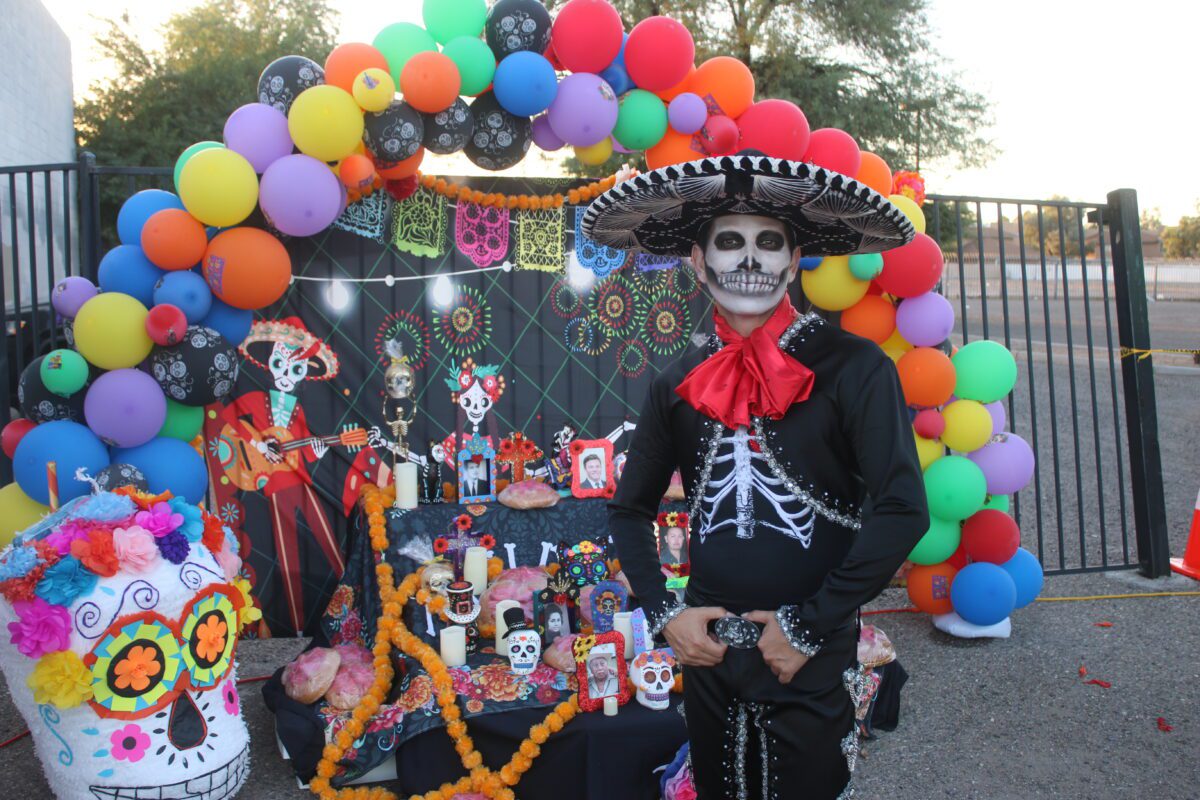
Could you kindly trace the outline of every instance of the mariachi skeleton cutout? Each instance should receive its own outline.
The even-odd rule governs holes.
[[[507,631],[505,638],[507,655],[512,670],[515,674],[522,675],[532,673],[537,666],[540,657],[542,644],[540,636],[525,622],[524,611],[520,608],[507,608],[504,613],[504,620]]]
[[[636,701],[653,710],[663,710],[669,707],[669,697],[676,680],[674,671],[675,659],[664,651],[656,650],[639,653],[633,660],[630,667],[631,677],[636,687]]]

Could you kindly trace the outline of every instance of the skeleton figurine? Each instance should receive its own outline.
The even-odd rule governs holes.
[[[520,675],[532,673],[537,666],[540,657],[542,643],[539,634],[526,623],[523,610],[519,608],[507,608],[503,614],[507,632],[505,639],[507,649],[506,653],[513,673]]]
[[[443,462],[445,458],[444,446],[439,442],[431,440],[428,443],[426,458],[421,465],[420,476],[420,502],[424,504],[441,503],[444,497],[443,478]]]
[[[414,372],[399,344],[389,339],[386,346],[387,351],[392,360],[384,375],[386,396],[383,407],[383,418],[390,431],[395,443],[391,448],[393,456],[393,472],[400,460],[408,460],[408,450],[406,440],[409,428],[416,416],[416,407],[414,397]]]
[[[669,707],[669,695],[676,681],[674,672],[675,660],[672,656],[661,650],[641,652],[633,660],[630,667],[630,675],[636,687],[636,698],[639,703],[652,710],[663,710]]]

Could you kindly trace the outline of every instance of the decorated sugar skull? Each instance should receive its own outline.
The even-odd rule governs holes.
[[[639,703],[653,710],[662,710],[668,708],[670,692],[675,683],[675,676],[674,672],[675,658],[660,649],[639,653],[631,663],[630,675],[636,687],[636,698]]]
[[[0,557],[0,664],[15,704],[24,715],[51,788],[59,800],[132,800],[154,796],[176,800],[223,800],[237,794],[249,771],[248,734],[241,712],[233,657],[242,620],[249,620],[248,585],[235,575],[240,565],[233,536],[213,517],[183,501],[102,492],[75,500],[18,538]]]
[[[504,622],[508,626],[505,639],[510,667],[515,674],[525,675],[534,671],[540,658],[542,642],[538,633],[530,628],[525,620],[524,611],[520,608],[509,608],[504,611]]]
[[[422,580],[423,588],[437,595],[446,596],[447,587],[454,581],[454,570],[449,563],[442,561],[437,561],[427,564],[422,574]]]
[[[692,257],[698,280],[705,285],[716,302],[730,313],[749,315],[769,313],[780,303],[790,282],[797,276],[800,250],[794,247],[792,234],[786,225],[777,219],[750,214],[729,214],[717,217],[705,228],[705,240],[697,242],[693,248]]]
[[[477,433],[480,425],[488,413],[503,393],[505,386],[505,381],[497,366],[476,365],[472,359],[466,359],[457,372],[452,372],[453,376],[445,379],[447,385],[451,390],[452,400],[459,405]]]
[[[607,577],[608,570],[605,558],[605,548],[593,542],[585,540],[576,545],[569,548],[560,548],[560,552],[565,552],[563,560],[566,573],[575,584],[581,587],[586,585],[599,583]]]

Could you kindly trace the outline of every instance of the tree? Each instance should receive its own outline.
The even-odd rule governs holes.
[[[1080,215],[1081,209],[1069,206],[1040,205],[1041,217],[1039,222],[1038,210],[1025,211],[1022,220],[1027,247],[1033,252],[1038,248],[1048,256],[1075,258],[1079,256],[1081,251]],[[1085,217],[1083,221],[1083,231],[1082,235],[1085,244],[1089,233],[1095,233],[1095,226],[1088,222]],[[1068,198],[1058,195],[1050,197],[1051,201],[1068,201]],[[1087,251],[1090,256],[1095,247],[1094,243],[1089,245]]]
[[[1168,258],[1195,258],[1200,257],[1200,216],[1185,216],[1180,218],[1178,225],[1163,228],[1161,233],[1163,245],[1164,256]],[[1200,203],[1196,209],[1200,213]]]

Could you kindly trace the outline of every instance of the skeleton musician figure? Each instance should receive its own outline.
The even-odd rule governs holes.
[[[787,293],[802,256],[873,252],[901,245],[913,238],[912,224],[884,198],[858,182],[814,166],[750,152],[664,167],[620,183],[590,206],[582,230],[602,244],[691,258],[696,274],[714,299],[716,333],[701,352],[688,354],[654,380],[629,449],[625,473],[610,507],[610,520],[623,567],[657,635],[662,633],[684,667],[684,702],[699,800],[751,797],[826,800],[851,796],[850,777],[858,752],[852,703],[862,684],[856,661],[857,609],[878,594],[928,527],[925,493],[896,368],[876,345],[795,309]],[[690,582],[682,605],[666,590],[651,528],[673,470],[679,467],[690,503]]]

